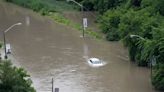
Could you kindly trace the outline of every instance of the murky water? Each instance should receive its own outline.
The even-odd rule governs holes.
[[[150,73],[149,69],[136,66],[128,61],[128,56],[127,52],[120,43],[114,42],[97,41],[87,37],[83,39],[80,37],[81,33],[70,28],[53,22],[49,19],[41,16],[28,10],[18,7],[14,5],[0,2],[0,26],[1,32],[0,38],[2,41],[2,31],[9,27],[11,25],[17,22],[22,22],[24,25],[15,27],[6,34],[7,42],[11,44],[12,48],[12,57],[14,57],[13,63],[19,66],[23,67],[30,73],[34,83],[34,85],[38,92],[51,92],[51,79],[54,78],[54,87],[60,88],[60,92],[156,92],[151,85],[150,78]],[[96,57],[101,59],[107,63],[105,66],[96,68],[90,67],[87,62],[86,59],[92,57]]]

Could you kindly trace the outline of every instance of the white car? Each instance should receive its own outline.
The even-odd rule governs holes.
[[[88,61],[89,65],[97,67],[99,66],[103,66],[104,64],[100,59],[96,58],[92,58],[88,59]]]

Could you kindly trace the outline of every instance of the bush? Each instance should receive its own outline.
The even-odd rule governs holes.
[[[154,10],[155,15],[156,14],[160,13],[163,17],[164,15],[164,5],[163,7],[164,3],[164,0],[142,0],[142,2],[141,3],[143,8],[148,7],[153,7],[151,8],[153,12]]]
[[[84,10],[89,11],[94,10],[94,5],[92,1],[87,0],[83,0],[82,3],[83,7],[84,5]]]
[[[27,75],[27,73],[24,69],[20,68],[13,67],[11,63],[12,62],[6,61],[1,61],[0,64],[0,92],[36,92],[34,88],[31,86],[32,82],[29,77],[29,75]]]
[[[130,60],[136,62],[138,66],[148,66],[149,61],[149,57],[150,57],[154,56],[150,53],[152,53],[151,50],[153,50],[154,46],[154,43],[153,42],[148,40],[144,40],[140,38],[136,37],[131,38],[130,36],[126,36],[124,40],[123,40],[125,45],[128,47]]]
[[[152,79],[152,83],[156,89],[160,90],[164,90],[164,64],[160,64],[156,65],[154,70],[153,73]]]
[[[143,31],[142,26],[144,18],[144,17],[139,15],[138,12],[137,12],[133,10],[130,10],[122,16],[120,20],[119,29],[121,39],[122,38],[126,37],[128,34],[138,34]]]
[[[132,39],[129,35],[127,36],[123,39],[124,46],[128,47],[129,55],[129,57],[131,61],[135,61],[135,57],[137,52],[136,39]]]
[[[102,30],[103,33],[107,34],[106,38],[108,39],[106,40],[112,41],[116,41],[120,40],[119,33],[118,32],[118,28],[120,21],[121,12],[119,9],[118,11],[110,10],[111,11],[106,11],[108,12],[104,13],[104,15],[100,17],[100,19],[99,23],[101,23],[100,26]]]
[[[51,6],[49,6],[45,3],[41,2],[43,1],[37,0],[7,0],[5,1],[11,2],[17,4],[26,8],[29,8],[33,10],[34,11],[39,12],[43,15],[46,15],[50,12],[48,11],[52,11],[52,10]]]
[[[111,30],[111,31],[107,33],[106,38],[108,41],[116,41],[120,40],[119,34],[117,30]]]
[[[144,49],[146,41],[147,40],[143,40],[139,38],[138,38],[135,44],[136,44],[136,49],[137,47],[135,58],[135,60],[138,66],[148,66],[148,61],[142,58],[142,55],[145,49]]]

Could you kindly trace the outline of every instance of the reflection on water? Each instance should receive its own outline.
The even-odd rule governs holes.
[[[70,28],[53,22],[49,19],[41,16],[28,10],[18,7],[14,5],[0,2],[0,24],[1,32],[5,29],[11,24],[15,23],[18,21],[23,23],[25,25],[19,26],[21,27],[16,27],[6,34],[7,41],[12,45],[12,54],[14,59],[13,63],[18,64],[26,69],[30,73],[34,83],[34,85],[38,92],[51,92],[51,79],[54,78],[54,87],[60,88],[60,92],[156,92],[151,85],[150,80],[149,70],[145,68],[139,67],[133,64],[128,61],[127,52],[120,43],[115,42],[111,43],[111,42],[98,41],[88,38],[84,39],[80,37],[81,33]],[[86,62],[86,60],[91,57],[97,57],[103,60],[108,63],[104,67],[94,68],[90,67]],[[1,33],[0,38],[2,41],[2,35]]]
[[[89,53],[88,46],[84,43],[83,47],[84,53],[84,59],[87,61],[89,59],[88,55],[89,57]]]
[[[26,26],[29,26],[30,24],[30,17],[28,16],[25,17],[25,22]]]

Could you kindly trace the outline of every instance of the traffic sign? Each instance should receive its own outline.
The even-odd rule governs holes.
[[[87,18],[83,18],[83,24],[84,28],[88,27]]]

